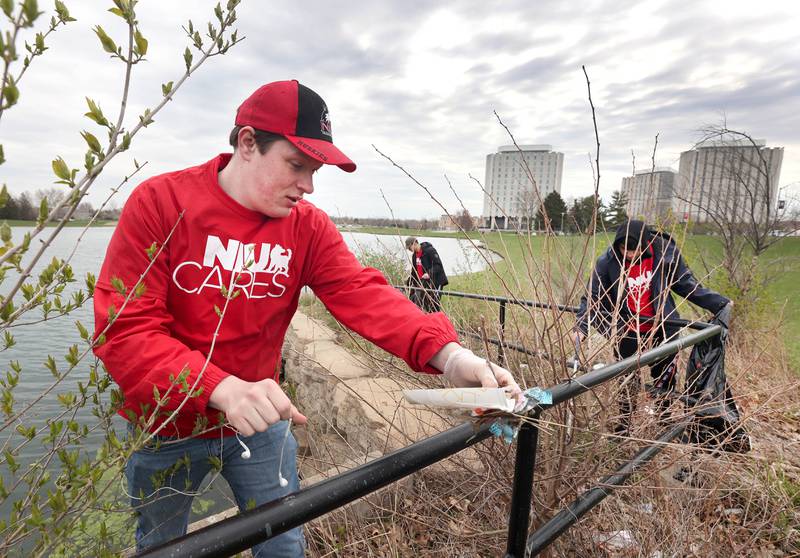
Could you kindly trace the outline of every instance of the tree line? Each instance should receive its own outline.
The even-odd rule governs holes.
[[[48,207],[53,208],[68,195],[66,191],[56,188],[39,189],[31,193],[26,191],[16,195],[9,192],[5,193],[4,199],[0,199],[0,220],[12,220],[35,221],[39,215],[39,209],[45,200]],[[75,219],[89,219],[97,212],[90,202],[83,201],[78,205],[73,215]],[[114,220],[118,219],[120,211],[117,207],[100,210],[96,218],[103,220]],[[64,216],[69,209],[66,205],[62,210]]]
[[[627,199],[623,193],[618,190],[613,193],[608,203],[592,195],[574,199],[569,207],[558,192],[553,191],[545,197],[540,207],[536,208],[534,217],[530,220],[532,230],[546,230],[549,221],[549,229],[557,233],[583,233],[590,232],[596,212],[597,218],[596,222],[599,229],[609,229],[616,227],[628,218],[626,210]]]
[[[541,206],[537,203],[529,203],[526,215],[520,216],[520,228],[541,231],[547,229],[546,220],[549,220],[549,228],[554,232],[572,233],[581,232],[588,232],[594,220],[595,206],[595,197],[591,195],[573,200],[569,207],[559,193],[553,191],[543,201]],[[344,216],[331,216],[336,225],[371,227],[387,227],[417,230],[434,230],[440,228],[440,221],[436,219],[398,219],[390,217],[377,217],[367,218]],[[601,199],[597,199],[597,227],[608,229],[616,227],[627,219],[626,207],[627,199],[620,190],[614,192],[607,204]],[[473,218],[467,209],[463,208],[451,214],[451,220],[460,230],[471,231],[476,228]]]

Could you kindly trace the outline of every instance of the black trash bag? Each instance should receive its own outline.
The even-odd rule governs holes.
[[[731,307],[725,306],[710,323],[723,326],[723,330],[721,334],[702,341],[693,347],[687,366],[686,377],[687,395],[697,400],[696,420],[692,427],[691,437],[693,442],[703,446],[730,452],[745,453],[750,450],[750,440],[741,422],[741,418],[726,378],[725,367],[725,346],[731,314]]]

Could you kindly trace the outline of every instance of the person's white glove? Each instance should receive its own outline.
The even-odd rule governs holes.
[[[451,351],[443,367],[444,377],[457,387],[484,387],[491,388],[502,387],[507,388],[509,394],[516,397],[522,393],[520,388],[509,371],[504,368],[476,355],[470,350],[460,346]]]
[[[428,273],[424,273],[421,278],[426,280],[429,279],[430,279],[430,277]]]

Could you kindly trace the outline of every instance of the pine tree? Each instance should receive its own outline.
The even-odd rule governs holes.
[[[624,222],[628,217],[626,210],[627,200],[626,196],[620,189],[612,193],[611,200],[604,213],[604,222],[607,228],[615,228]]]
[[[539,230],[545,229],[544,218],[545,213],[550,220],[550,224],[553,231],[564,231],[564,220],[568,211],[566,204],[558,192],[553,191],[543,200],[543,209],[538,212],[536,218],[536,228]]]

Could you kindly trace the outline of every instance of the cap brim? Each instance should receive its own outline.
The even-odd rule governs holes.
[[[306,155],[324,164],[335,165],[347,172],[354,172],[357,166],[333,144],[327,141],[298,136],[286,135],[285,138]]]

